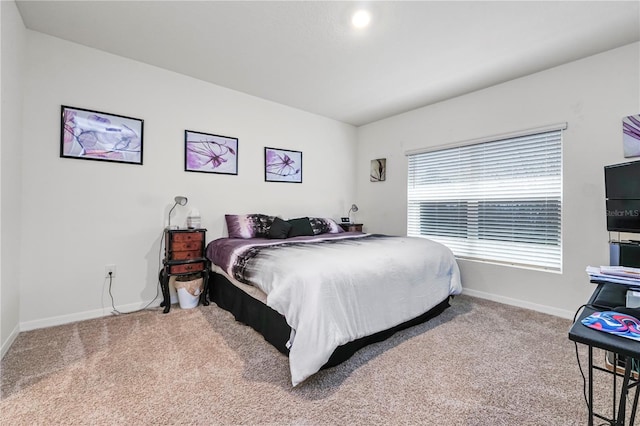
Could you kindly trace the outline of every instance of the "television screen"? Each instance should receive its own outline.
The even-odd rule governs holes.
[[[636,233],[640,232],[640,199],[635,200],[629,199],[610,199],[606,201],[607,215],[607,231],[627,232]]]
[[[611,199],[636,199],[640,200],[640,160],[633,162],[607,166],[605,168],[605,184],[606,198]]]

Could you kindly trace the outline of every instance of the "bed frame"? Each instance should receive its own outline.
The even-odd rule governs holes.
[[[265,304],[249,295],[233,284],[224,276],[212,271],[209,275],[209,299],[223,309],[232,313],[236,320],[250,326],[259,333],[271,344],[282,353],[288,356],[289,351],[286,345],[290,337],[291,329],[282,315]],[[369,336],[366,336],[338,347],[333,353],[322,369],[332,367],[341,363],[349,358],[357,351],[367,345],[385,340],[396,332],[424,322],[439,315],[449,306],[449,296],[427,312],[413,319],[386,330],[381,331]]]

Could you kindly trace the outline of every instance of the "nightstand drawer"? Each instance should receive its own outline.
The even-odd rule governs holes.
[[[198,244],[202,242],[204,237],[204,232],[187,232],[185,233],[177,233],[173,234],[172,239],[174,243],[173,246],[176,247],[177,243],[190,242],[194,242]]]
[[[197,249],[196,250],[182,251],[175,252],[171,253],[170,258],[170,260],[187,260],[192,259],[201,258],[202,256],[201,250]]]
[[[198,272],[204,270],[204,262],[193,263],[185,264],[170,266],[169,274],[179,274],[193,272]]]
[[[199,241],[176,242],[175,242],[175,240],[171,246],[171,251],[173,252],[186,251],[190,251],[194,250],[197,251],[201,250],[202,243]]]

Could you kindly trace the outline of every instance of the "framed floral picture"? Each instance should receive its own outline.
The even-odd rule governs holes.
[[[143,156],[143,120],[135,118],[62,105],[61,110],[61,128],[60,157],[137,164],[142,166]]]
[[[185,130],[185,171],[196,172],[225,174],[238,175],[238,138]]]
[[[640,156],[640,114],[636,115],[630,116],[624,118],[622,123],[623,127],[623,141],[624,157],[627,158]]]
[[[282,149],[265,147],[265,181],[270,182],[279,182],[302,183],[302,152]]]

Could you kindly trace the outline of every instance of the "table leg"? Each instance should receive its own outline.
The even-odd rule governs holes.
[[[165,306],[164,291],[164,268],[162,268],[159,272],[158,279],[160,286],[163,298],[163,299],[160,304],[160,307],[164,307]]]
[[[623,382],[621,392],[618,411],[618,415],[616,423],[617,426],[624,426],[625,422],[626,412],[626,403],[627,399],[629,382],[631,373],[631,357],[625,356],[625,370]]]
[[[593,417],[594,412],[593,407],[593,348],[590,344],[588,347],[588,357],[589,361],[588,376],[589,374],[588,383],[588,426],[593,426],[594,422],[593,421]]]
[[[208,267],[207,265],[207,269],[203,272],[203,291],[201,295],[200,296],[200,303],[204,306],[208,306],[210,303],[208,299],[209,274]]]
[[[639,394],[640,387],[640,383],[639,385],[640,376],[635,382],[635,388],[636,386],[635,392],[634,401],[632,410],[629,424],[634,426],[635,419],[638,403],[640,392]]]
[[[164,269],[160,272],[161,276],[160,280],[163,297],[163,302],[159,305],[164,307],[163,313],[167,313],[170,311],[171,303],[169,288],[169,276],[166,270]]]
[[[618,408],[618,404],[616,403],[617,381],[618,376],[617,371],[617,367],[620,362],[620,355],[614,352],[613,357],[613,365],[614,365],[613,369],[614,373],[613,376],[612,399],[612,414],[613,412],[612,422],[617,422],[618,415],[617,417],[616,411]]]

